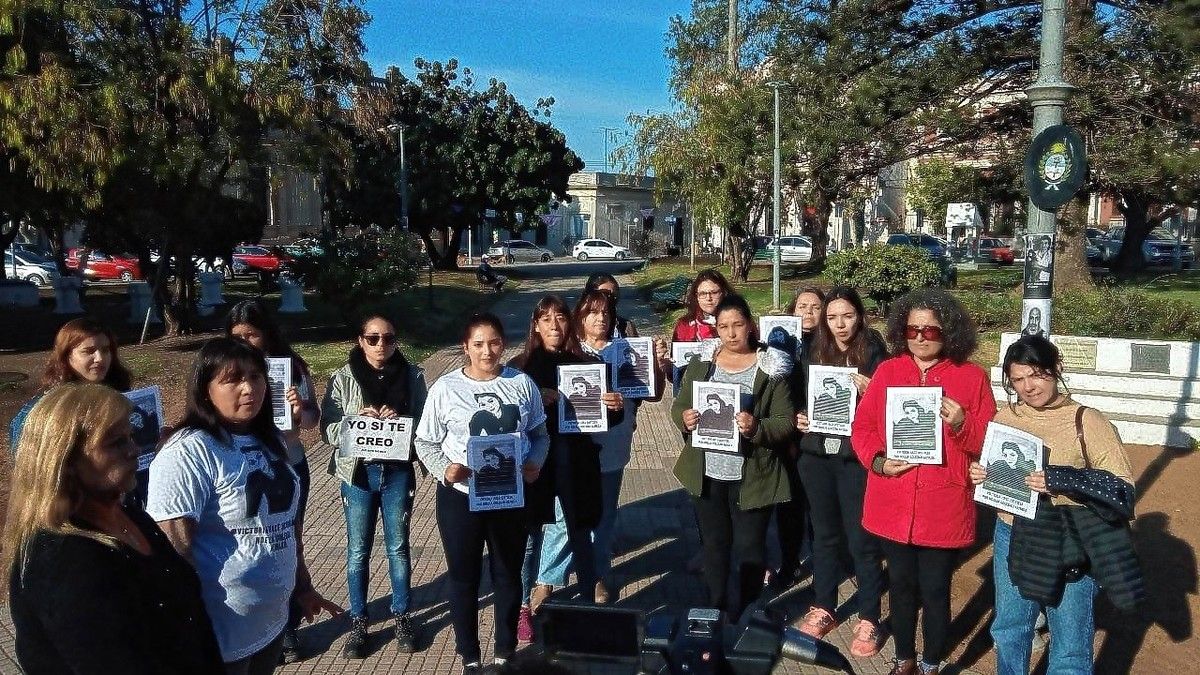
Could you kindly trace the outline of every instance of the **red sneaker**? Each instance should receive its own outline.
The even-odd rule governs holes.
[[[829,633],[836,628],[837,624],[836,618],[829,612],[823,608],[815,607],[810,607],[799,627],[800,631],[808,635],[817,639],[822,639]]]
[[[519,613],[517,629],[517,639],[519,643],[528,644],[534,642],[534,632],[530,610],[528,607],[522,606]]]
[[[859,658],[867,658],[875,656],[880,650],[883,637],[878,625],[866,619],[861,619],[853,630],[853,638],[850,649],[852,655]]]

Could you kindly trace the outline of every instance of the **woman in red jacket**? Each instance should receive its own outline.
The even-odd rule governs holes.
[[[924,288],[910,292],[895,303],[888,321],[888,339],[894,356],[879,365],[859,405],[852,427],[852,447],[869,472],[863,511],[863,528],[881,538],[889,568],[891,623],[896,642],[896,661],[889,675],[937,674],[945,653],[945,640],[950,624],[949,585],[960,551],[975,540],[975,513],[968,467],[980,454],[986,427],[997,410],[987,373],[968,360],[977,345],[977,329],[956,299],[942,288]],[[943,396],[939,413],[942,420],[943,463],[939,464],[914,464],[886,457],[887,440],[885,407],[888,387],[940,386]],[[918,605],[923,611],[924,654],[917,664],[915,638]]]

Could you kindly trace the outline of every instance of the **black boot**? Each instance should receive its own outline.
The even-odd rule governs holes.
[[[394,635],[398,651],[405,653],[412,653],[416,651],[415,644],[416,641],[415,630],[411,617],[407,614],[395,614]]]
[[[343,656],[348,659],[362,659],[366,657],[367,627],[367,620],[365,616],[363,617],[351,617],[351,628],[346,640],[343,651]]]
[[[296,662],[300,659],[300,646],[296,628],[286,628],[283,634],[282,645],[282,650],[280,660],[280,664],[288,664]]]

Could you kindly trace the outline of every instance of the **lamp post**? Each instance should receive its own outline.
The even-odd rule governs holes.
[[[781,169],[779,93],[780,87],[786,86],[786,82],[778,81],[770,81],[765,84],[773,89],[774,103],[774,149],[773,164],[774,168],[773,191],[773,226],[774,246],[773,269],[773,310],[777,313],[780,309],[780,276],[781,258],[780,235],[780,198]]]
[[[409,223],[408,216],[408,191],[407,168],[405,152],[404,125],[394,123],[376,131],[385,132],[398,133],[400,160],[400,189],[401,211],[401,229],[407,232]]]

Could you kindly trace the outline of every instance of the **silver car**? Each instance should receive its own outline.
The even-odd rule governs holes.
[[[11,250],[5,250],[4,255],[4,268],[8,277],[19,279],[33,283],[38,286],[46,286],[59,276],[56,265],[53,261],[41,257],[36,254],[18,252],[15,256]]]
[[[509,264],[520,261],[535,262],[548,262],[553,259],[553,255],[549,250],[527,241],[515,239],[496,243],[487,250],[487,255]]]

